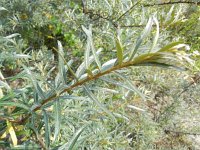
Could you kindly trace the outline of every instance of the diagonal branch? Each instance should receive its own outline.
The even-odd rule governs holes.
[[[72,85],[63,89],[60,93],[56,93],[51,96],[48,98],[43,100],[41,104],[37,106],[23,118],[21,120],[21,118],[17,120],[8,120],[11,122],[19,124],[24,124],[29,117],[31,117],[31,115],[32,113],[37,111],[41,109],[44,105],[51,101],[53,101],[58,97],[64,93],[67,92],[69,92],[75,88],[76,88],[85,84],[86,83],[99,78],[105,75],[109,74],[114,71],[118,70],[132,66],[145,65],[149,65],[153,64],[157,66],[158,66],[162,63],[156,62],[157,59],[165,59],[163,56],[162,52],[158,52],[154,53],[150,53],[141,55],[130,61],[125,62],[121,64],[116,65],[106,70],[93,75],[89,75],[84,79],[80,80],[76,82]],[[172,66],[164,63],[163,63],[163,65],[164,66]],[[170,50],[169,53],[171,53]]]
[[[168,129],[165,129],[164,131],[166,134],[173,133],[180,135],[180,134],[185,135],[200,135],[200,133],[193,133],[180,131],[176,131]]]
[[[137,2],[129,9],[119,17],[117,18],[115,22],[117,22],[128,13],[132,11],[134,7],[140,3],[141,1],[141,0]]]
[[[191,4],[200,5],[200,0],[199,2],[187,1],[183,1],[179,0],[181,1],[170,2],[172,1],[161,3],[147,4],[142,5],[145,7],[158,6],[167,5],[180,4]]]

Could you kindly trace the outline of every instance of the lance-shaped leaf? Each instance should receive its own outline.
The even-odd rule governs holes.
[[[49,121],[48,116],[45,110],[43,108],[43,112],[42,110],[44,118],[45,132],[45,144],[47,149],[48,149],[50,144],[50,140],[49,127],[49,123],[48,119]]]
[[[14,57],[18,59],[23,58],[31,58],[31,56],[30,55],[22,54],[15,54]]]
[[[122,87],[133,92],[135,92],[141,96],[144,100],[146,100],[145,95],[144,97],[144,93],[143,95],[135,86],[129,84],[125,84],[121,82],[117,81],[107,77],[101,77],[100,79],[109,83],[113,84],[117,86]]]
[[[171,43],[165,46],[158,51],[159,52],[169,51],[170,49],[180,44],[182,44],[182,42],[175,42]]]
[[[30,110],[28,106],[20,102],[14,102],[4,101],[0,101],[0,106],[10,106],[10,107],[14,106],[22,108],[29,111]]]
[[[173,7],[171,7],[169,12],[167,13],[167,17],[165,18],[165,22],[170,21],[172,17],[172,14],[174,9],[174,5],[171,6]]]
[[[0,11],[4,10],[7,11],[9,11],[5,8],[0,6]]]
[[[87,123],[86,125],[84,125],[78,130],[76,132],[68,143],[65,144],[58,148],[58,150],[73,150],[73,148],[75,145],[77,141],[81,134],[88,125]]]
[[[83,62],[78,68],[76,72],[76,76],[79,78],[84,72],[86,69],[85,63]],[[94,60],[94,56],[90,56],[89,59],[88,65],[90,65]],[[102,51],[102,49],[99,49],[96,53],[97,56],[99,56]]]
[[[134,91],[144,100],[146,100],[146,98],[144,94],[139,91],[137,87],[133,85],[131,81],[123,75],[117,72],[115,72],[116,75],[121,78],[125,81],[126,85],[128,85],[128,87],[129,87]]]
[[[59,55],[59,62],[60,64],[59,65],[61,74],[64,81],[66,83],[67,80],[66,75],[67,70],[65,68],[64,63],[67,67],[67,68],[69,71],[77,81],[76,73],[75,75],[75,73],[70,66],[70,63],[72,62],[69,62],[67,63],[64,58],[64,54],[63,47],[60,41],[58,41],[58,51],[57,51]]]
[[[95,102],[93,103],[97,103],[95,104],[108,114],[115,120],[115,118],[111,112],[102,104],[100,103],[96,97],[90,90],[86,85],[83,85],[83,87],[86,93],[91,100]]]
[[[145,112],[146,110],[140,108],[132,105],[127,105],[127,107],[138,111]]]
[[[0,88],[3,87],[5,87],[9,92],[11,89],[11,88],[8,84],[8,83],[1,81],[0,82]]]
[[[13,143],[13,146],[16,146],[18,142],[18,140],[14,129],[12,124],[8,121],[7,122],[7,131],[9,132],[11,139]]]
[[[64,83],[62,84],[67,84],[67,79],[66,76],[67,78],[66,71],[64,64],[65,63],[64,60],[65,62],[64,57],[64,53],[62,45],[60,41],[58,41],[58,45],[59,55],[58,67],[59,73],[59,79],[62,79],[60,80]]]
[[[152,27],[153,21],[153,20],[154,19],[150,18],[144,30],[141,35],[140,35],[136,41],[136,43],[133,49],[130,54],[129,60],[132,60],[135,55],[136,54],[138,49],[142,42],[147,36],[150,32]]]
[[[3,38],[8,39],[9,39],[13,38],[17,36],[22,36],[18,33],[14,33],[14,34],[9,35]]]
[[[155,47],[158,41],[159,35],[159,24],[157,18],[153,17],[153,21],[155,22],[156,26],[156,34],[151,48],[149,52],[151,52]]]
[[[61,117],[61,108],[59,99],[55,101],[54,106],[55,121],[55,128],[54,137],[53,140],[54,138],[54,142],[57,138],[60,132]]]
[[[114,66],[117,59],[112,59],[106,62],[102,65],[102,70],[100,71],[105,71],[113,67]]]
[[[92,51],[95,61],[99,69],[101,69],[101,64],[97,55],[96,56],[96,51],[94,47],[92,36],[92,24],[91,26],[90,24],[89,29],[86,29],[83,25],[82,28],[85,33],[86,33],[87,37],[87,44],[85,54],[85,62],[86,68],[88,71],[89,67],[89,62],[90,50]]]
[[[46,94],[45,94],[40,86],[37,81],[35,77],[31,71],[30,70],[30,69],[25,66],[23,66],[23,67],[27,74],[26,73],[26,77],[27,77],[31,80],[36,91],[40,97],[41,99],[45,99],[46,98]]]
[[[118,64],[122,64],[123,60],[123,48],[119,37],[116,37],[115,41],[116,43],[117,54],[117,58]]]

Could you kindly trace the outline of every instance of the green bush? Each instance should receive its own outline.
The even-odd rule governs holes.
[[[191,71],[198,70],[190,56],[186,51],[187,46],[181,42],[175,42],[171,43],[169,33],[165,28],[160,28],[159,21],[167,24],[174,20],[174,15],[167,5],[164,10],[149,6],[147,2],[117,1],[112,3],[108,0],[97,2],[88,1],[84,3],[77,1],[30,1],[14,0],[10,2],[1,0],[2,4],[0,17],[1,21],[0,56],[0,129],[1,147],[9,149],[126,149],[179,149],[194,148],[187,135],[188,125],[191,132],[198,132],[199,128],[185,124],[184,116],[190,121],[191,116],[198,118],[197,105],[199,101],[198,86],[194,86],[198,81],[198,74],[191,78]],[[187,116],[183,112],[190,106],[194,106],[193,112],[187,111]],[[169,13],[160,15],[163,10]],[[151,13],[158,10],[157,14]],[[165,14],[167,19],[163,21]],[[190,104],[189,97],[193,104]]]

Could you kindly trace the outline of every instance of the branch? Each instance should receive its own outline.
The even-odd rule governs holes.
[[[200,2],[184,1],[178,1],[174,2],[168,1],[170,2],[160,3],[150,4],[146,4],[142,5],[145,7],[158,6],[167,5],[180,4],[191,4],[200,5]]]
[[[136,25],[122,25],[119,27],[124,28],[143,28],[147,25],[142,24],[140,25],[134,24]],[[164,25],[164,24],[159,27],[163,28],[161,27],[166,27],[170,25]],[[151,26],[156,27],[156,25],[154,24]]]
[[[124,62],[123,64],[117,65],[103,72],[101,72],[95,75],[91,76],[89,76],[85,79],[78,81],[72,85],[68,87],[63,90],[59,94],[55,94],[44,100],[43,101],[41,104],[42,105],[39,105],[23,118],[21,119],[15,120],[11,120],[9,121],[17,124],[21,124],[25,123],[26,120],[30,117],[32,112],[35,112],[41,109],[41,107],[45,105],[47,103],[54,100],[61,95],[66,92],[70,92],[73,89],[82,85],[83,85],[88,82],[99,78],[114,71],[119,70],[123,68],[128,68],[126,67],[137,65],[137,64],[134,60],[132,61]]]
[[[180,131],[176,131],[168,129],[166,129],[163,131],[167,134],[172,133],[178,134],[189,135],[200,135],[200,133],[193,133]]]
[[[117,22],[128,13],[131,11],[132,11],[133,8],[141,2],[141,0],[137,2],[129,9],[119,17],[118,18],[115,22]]]

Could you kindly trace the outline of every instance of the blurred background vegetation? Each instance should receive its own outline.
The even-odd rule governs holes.
[[[200,102],[199,85],[200,75],[199,71],[200,63],[199,59],[200,51],[200,2],[196,0],[187,1],[181,0],[154,0],[150,1],[144,0],[103,0],[99,1],[77,0],[0,0],[0,149],[77,149],[90,150],[112,149],[127,150],[136,149],[141,150],[150,149],[200,149],[200,119],[199,108]],[[134,68],[123,65],[132,60],[130,60],[133,55]],[[104,76],[98,75],[102,72],[116,67],[113,72],[109,71]],[[158,52],[165,46],[161,56]],[[171,42],[181,42],[170,45]],[[80,83],[86,77],[84,84]]]

